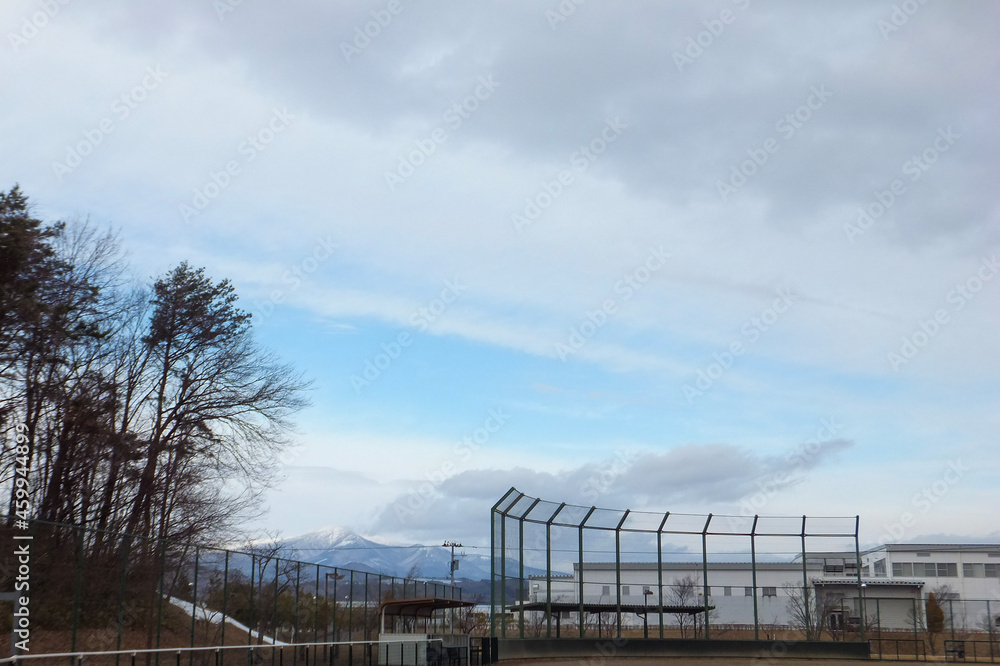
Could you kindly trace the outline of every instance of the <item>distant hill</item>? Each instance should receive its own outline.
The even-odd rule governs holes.
[[[450,578],[449,562],[451,550],[440,546],[408,545],[390,545],[371,541],[346,528],[333,527],[281,540],[285,551],[283,556],[323,565],[340,567],[403,578],[415,570],[417,578],[444,581]],[[490,554],[455,551],[460,564],[455,578],[477,581],[490,579]],[[525,566],[525,575],[545,574],[544,569]],[[517,570],[516,561],[508,560],[508,572]]]

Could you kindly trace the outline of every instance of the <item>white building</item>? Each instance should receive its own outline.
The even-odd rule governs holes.
[[[790,613],[790,597],[802,589],[804,578],[811,589],[813,580],[824,575],[824,567],[834,567],[838,579],[843,579],[845,570],[857,574],[856,564],[845,563],[843,553],[837,558],[809,559],[804,570],[801,562],[758,562],[756,566],[756,582],[750,562],[708,563],[708,605],[714,606],[712,621],[717,624],[752,625],[754,621],[754,598],[760,624],[786,626],[794,623]],[[614,605],[620,602],[624,606],[638,606],[659,607],[661,595],[660,577],[656,562],[622,563],[618,573],[613,562],[586,562],[582,569],[584,603]],[[705,602],[704,569],[702,563],[664,563],[662,575],[662,602],[664,606],[703,606]],[[551,598],[552,602],[579,603],[581,567],[575,563],[572,576],[553,577],[551,583]],[[543,576],[530,579],[529,602],[545,602],[548,595],[547,579]],[[855,605],[848,599],[844,608],[852,613]],[[855,580],[854,589],[856,595],[858,588]]]
[[[863,614],[886,629],[913,627],[914,614],[922,614],[924,600],[930,591],[955,593],[945,608],[949,623],[971,628],[1000,620],[1000,545],[885,545],[861,553],[862,576],[859,580],[856,553],[809,553],[804,573],[801,558],[788,562],[757,562],[755,579],[750,562],[708,563],[708,605],[715,607],[712,619],[714,624],[751,625],[754,621],[754,599],[760,625],[795,626],[796,607],[801,608],[802,580],[818,601],[811,605],[811,613],[818,606],[827,617],[826,627],[837,628],[859,623]],[[581,581],[584,604],[658,607],[671,605],[704,606],[705,572],[702,562],[664,563],[661,575],[655,562],[622,562],[617,571],[614,562],[587,562],[582,566],[574,564],[572,576],[553,576],[550,584],[543,575],[529,579],[528,602],[545,602],[550,596],[553,603],[580,603]]]
[[[1000,608],[1000,544],[890,544],[862,552],[862,563],[867,577],[900,581],[919,580],[924,582],[923,594],[945,586],[964,600],[994,600]]]

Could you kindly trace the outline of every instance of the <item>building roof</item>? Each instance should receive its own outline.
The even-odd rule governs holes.
[[[444,609],[469,607],[476,606],[475,602],[457,599],[436,597],[426,597],[428,598],[404,599],[392,599],[384,601],[380,604],[378,612],[386,617],[398,616],[405,617],[430,617],[435,611]]]
[[[863,578],[862,583],[868,587],[911,587],[922,588],[925,581],[917,580],[879,579]],[[858,582],[857,578],[813,578],[811,581],[813,585],[844,585],[858,587]]]
[[[600,613],[620,611],[643,615],[647,613],[659,613],[661,607],[657,604],[642,605],[634,604],[592,603],[583,603],[582,606],[585,613]],[[521,610],[530,611],[544,611],[551,610],[552,614],[573,613],[578,613],[581,607],[581,603],[573,602],[529,602],[507,606],[507,611],[516,612]],[[664,614],[679,614],[696,615],[715,609],[715,605],[662,605]]]
[[[798,562],[756,562],[757,571],[802,571],[801,561]],[[708,568],[714,571],[727,570],[751,570],[752,562],[713,562],[708,562]],[[619,565],[622,571],[632,571],[657,570],[659,566],[657,562],[623,562]],[[705,564],[701,562],[662,562],[663,569],[692,570],[701,570]],[[583,562],[583,568],[590,571],[609,570],[615,570],[615,562]],[[822,570],[822,563],[807,560],[806,570]],[[579,563],[574,563],[574,570],[579,570]],[[531,577],[545,579],[545,575]]]
[[[1000,544],[917,544],[886,544],[863,551],[863,555],[881,551],[894,552],[915,552],[919,551],[930,552],[978,552],[995,553],[1000,554]]]

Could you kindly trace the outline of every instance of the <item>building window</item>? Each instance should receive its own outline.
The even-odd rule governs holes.
[[[991,563],[984,564],[980,563],[965,563],[963,566],[963,576],[969,578],[998,577],[998,572],[1000,572],[1000,565]]]
[[[777,595],[776,591],[776,587],[762,587],[762,593],[764,597],[776,597]]]
[[[957,563],[937,563],[937,577],[958,577],[957,567]]]
[[[608,585],[603,585],[601,591],[602,596],[610,596],[610,586]]]
[[[912,563],[900,562],[892,563],[892,571],[894,577],[910,577],[914,576],[914,566]],[[916,575],[923,575],[922,572]],[[922,567],[922,562],[920,566]]]
[[[744,588],[745,592],[745,596],[748,597],[752,597],[753,595],[753,588],[751,587],[746,587]]]
[[[622,591],[622,595],[625,596],[630,596],[630,586],[626,585],[625,585],[621,587]]]
[[[723,591],[724,589],[724,596],[732,596],[732,587],[730,586],[724,586]]]
[[[886,576],[887,572],[886,567],[886,559],[882,558],[874,561],[874,576]]]

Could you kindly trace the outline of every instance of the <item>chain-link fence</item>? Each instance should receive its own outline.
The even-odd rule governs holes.
[[[83,527],[31,521],[31,555],[29,564],[19,563],[12,547],[0,552],[0,590],[14,590],[17,577],[26,573],[30,587],[31,653],[65,653],[224,646],[257,646],[378,640],[379,630],[378,606],[383,600],[426,597],[461,598],[460,587],[299,561],[285,557],[275,545],[254,545],[239,551],[118,534]],[[12,625],[15,603],[0,603],[0,656],[11,654],[11,638],[6,629]],[[0,543],[13,543],[14,530],[0,527]]]
[[[935,613],[927,596],[920,598],[865,597],[865,618],[868,629],[872,657],[886,659],[958,660],[996,662],[1000,661],[1000,600],[980,600],[947,598],[933,602],[941,611]]]

